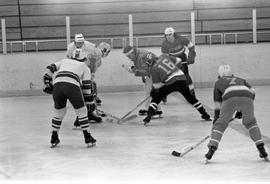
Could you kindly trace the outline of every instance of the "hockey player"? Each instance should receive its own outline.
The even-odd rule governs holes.
[[[148,58],[156,57],[155,54],[149,51],[142,49],[130,46],[126,46],[123,51],[123,52],[133,63],[131,67],[127,68],[127,70],[131,73],[132,73],[137,77],[141,77],[144,84],[144,89],[146,96],[150,96],[150,92],[152,88],[152,81],[149,76],[149,74],[147,62]],[[139,115],[145,115],[147,114],[147,110],[151,101],[151,99],[149,99],[145,104],[145,108],[147,109],[140,109],[139,111]],[[155,110],[155,115],[161,115],[162,113],[160,106],[159,105],[156,111]]]
[[[80,55],[83,53],[85,56],[89,52],[94,48],[96,47],[95,44],[94,44],[90,42],[85,40],[83,34],[82,33],[76,34],[75,33],[74,40],[74,41],[70,43],[67,47],[67,51],[66,54],[67,58],[77,58],[77,61],[79,57],[82,58]]]
[[[187,84],[186,77],[181,69],[173,63],[178,62],[181,64],[180,58],[173,57],[166,54],[162,54],[159,58],[152,58],[147,61],[148,66],[149,64],[150,75],[152,79],[153,83],[153,88],[151,92],[152,100],[150,105],[148,109],[147,117],[143,120],[145,125],[149,123],[151,118],[162,98],[163,98],[173,92],[177,91],[183,95],[185,99],[199,111],[202,119],[209,121],[211,120],[209,114],[205,110],[201,103],[198,101],[194,95],[192,95]],[[171,61],[176,60],[178,61]]]
[[[100,99],[97,95],[97,86],[95,80],[95,73],[96,73],[98,68],[101,66],[102,62],[102,58],[107,57],[109,54],[111,50],[111,48],[109,44],[105,42],[101,42],[98,46],[94,48],[88,53],[87,58],[86,64],[90,67],[91,73],[92,89],[93,93],[96,103],[100,105],[101,104],[101,100]]]
[[[169,54],[169,55],[180,58],[182,62],[181,63],[181,69],[184,73],[186,77],[189,88],[192,94],[195,96],[195,92],[193,83],[191,78],[189,74],[189,70],[188,65],[193,64],[194,64],[195,60],[196,53],[195,51],[195,47],[191,41],[184,37],[175,33],[175,29],[171,27],[167,27],[164,32],[165,36],[165,39],[162,44],[161,51],[163,53]],[[188,56],[187,54],[188,51]]]
[[[205,155],[206,159],[206,163],[211,159],[214,153],[217,149],[223,135],[235,111],[241,111],[243,118],[242,123],[248,130],[251,138],[254,142],[259,152],[259,156],[264,159],[268,160],[267,156],[268,156],[264,148],[264,143],[262,139],[261,133],[254,115],[254,105],[255,91],[247,81],[241,78],[234,76],[229,65],[220,65],[218,71],[218,79],[215,83],[214,89],[214,93],[215,113],[211,135],[211,138],[208,144],[209,152]]]
[[[91,76],[92,86],[91,84],[93,94],[96,102],[97,104],[101,104],[101,100],[100,99],[97,95],[97,86],[95,80],[94,82],[95,75],[97,68],[101,66],[101,58],[108,56],[111,50],[110,46],[108,43],[102,42],[96,47],[96,45],[90,42],[85,40],[83,35],[80,32],[79,34],[75,34],[74,41],[68,45],[67,53],[66,54],[68,58],[77,58],[75,59],[82,58],[81,55],[88,55],[86,63],[90,68],[91,70]],[[79,59],[81,61],[83,60]]]
[[[54,102],[54,116],[52,120],[52,126],[51,147],[54,147],[61,142],[60,141],[58,135],[61,125],[63,119],[66,113],[66,108],[67,100],[69,100],[75,110],[75,112],[78,117],[78,121],[84,135],[85,143],[89,146],[90,144],[95,145],[96,141],[91,135],[89,129],[89,123],[87,113],[87,108],[89,109],[93,108],[94,102],[91,94],[90,85],[90,71],[86,64],[72,59],[63,59],[59,61],[48,66],[45,73],[43,77],[44,86],[43,90],[45,93],[52,94]],[[56,72],[54,80],[53,80],[52,76]]]

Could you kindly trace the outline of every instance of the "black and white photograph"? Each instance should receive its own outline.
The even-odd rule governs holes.
[[[23,183],[100,183],[104,184],[197,183],[270,183],[270,95],[270,0],[0,0],[0,168],[0,184]]]

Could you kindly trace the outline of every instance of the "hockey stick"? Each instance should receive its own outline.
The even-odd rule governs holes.
[[[194,149],[207,140],[210,136],[211,135],[207,135],[207,136],[200,140],[199,142],[192,146],[188,147],[185,149],[184,149],[185,151],[181,153],[182,152],[178,152],[174,150],[171,154],[174,156],[178,157],[182,157]],[[232,119],[229,121],[231,122],[237,118],[233,117],[236,115],[234,114]]]
[[[98,114],[99,115],[103,117],[107,116],[112,118],[118,121],[121,119],[115,116],[100,109],[97,109],[96,107],[96,111]]]
[[[184,152],[180,152],[174,151],[171,153],[172,155],[178,157],[182,157],[191,151],[196,148],[204,142],[211,136],[209,135],[208,135],[202,139],[194,145],[187,148]]]
[[[120,123],[122,121],[129,115],[133,112],[140,106],[147,101],[150,97],[149,95],[148,97],[147,97],[136,106],[136,107],[131,110],[121,118],[120,119],[117,123]]]
[[[107,116],[116,120],[117,122],[120,121],[120,118],[117,117],[111,114],[99,109],[96,109],[97,114],[103,117],[106,117]],[[128,121],[137,117],[138,116],[134,114],[130,116],[125,118],[125,119],[123,120]]]

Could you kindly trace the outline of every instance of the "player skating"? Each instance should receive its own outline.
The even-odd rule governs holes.
[[[141,77],[144,84],[144,89],[146,97],[150,96],[150,92],[152,88],[152,81],[149,76],[149,68],[147,63],[150,57],[150,59],[157,56],[155,56],[155,54],[149,51],[142,49],[130,46],[126,46],[123,51],[124,54],[132,61],[132,65],[131,66],[125,65],[123,66],[125,67],[127,66],[127,70],[131,73],[132,73],[137,77]],[[140,109],[139,111],[139,115],[145,115],[147,114],[147,110],[150,104],[151,100],[151,98],[149,98],[145,104],[145,109]],[[154,115],[161,115],[162,113],[160,106],[158,106],[157,110],[156,110]]]
[[[101,42],[96,48],[95,45],[90,42],[86,41],[81,33],[79,34],[75,34],[75,37],[74,42],[70,43],[68,47],[67,53],[67,57],[69,58],[73,58],[80,61],[85,62],[90,69],[91,71],[91,91],[96,104],[101,104],[101,100],[100,99],[97,95],[97,86],[95,80],[95,74],[98,68],[99,67],[100,67],[102,63],[101,59],[109,54],[111,49],[109,44],[104,42]],[[89,119],[91,123],[98,123],[102,122],[102,118],[95,114],[91,112],[87,114],[89,114]],[[79,127],[78,118],[79,117],[77,117],[74,123],[74,127]],[[91,109],[92,112],[96,109]],[[85,58],[82,56],[86,56]]]
[[[182,62],[181,63],[181,69],[184,73],[186,77],[189,88],[192,94],[195,96],[194,84],[193,83],[191,78],[189,74],[189,70],[188,65],[193,64],[194,64],[195,60],[196,53],[195,51],[195,47],[191,41],[190,41],[186,38],[180,35],[176,34],[175,29],[171,27],[167,27],[164,32],[165,38],[162,44],[161,51],[163,53],[168,54],[172,56],[180,58]]]
[[[254,107],[255,91],[247,81],[241,78],[234,76],[229,65],[221,65],[218,70],[218,79],[215,83],[214,89],[214,93],[215,113],[211,135],[211,138],[208,144],[209,151],[205,155],[206,159],[206,163],[210,160],[217,149],[224,133],[235,111],[241,111],[243,118],[242,123],[248,130],[251,138],[255,144],[259,152],[259,156],[264,159],[268,161],[268,155],[264,147],[264,143],[262,139],[261,132],[254,115]]]
[[[153,98],[150,105],[148,109],[147,117],[143,121],[146,126],[150,121],[152,116],[157,108],[157,106],[161,101],[165,97],[171,93],[176,91],[182,94],[187,101],[195,108],[200,112],[201,118],[207,120],[211,120],[209,114],[205,110],[202,104],[198,101],[194,95],[192,95],[187,84],[186,77],[181,69],[180,69],[173,63],[177,62],[171,60],[177,60],[181,65],[181,60],[175,57],[171,57],[167,54],[163,54],[157,58],[150,58],[147,62],[149,68],[149,72],[152,79],[153,84],[153,88],[150,93]]]
[[[65,116],[67,108],[66,109],[67,100],[69,100],[73,107],[78,118],[78,123],[82,130],[85,139],[85,143],[89,146],[96,144],[96,140],[91,136],[89,128],[89,122],[87,113],[87,109],[91,109],[94,104],[93,98],[91,94],[90,84],[91,84],[90,78],[91,74],[90,70],[84,62],[80,62],[72,59],[63,59],[59,61],[48,66],[45,73],[43,77],[44,86],[43,90],[45,93],[52,94],[54,102],[54,115],[52,119],[52,126],[51,147],[54,147],[61,142],[58,136],[62,121]],[[52,76],[56,72],[54,80],[53,80]]]

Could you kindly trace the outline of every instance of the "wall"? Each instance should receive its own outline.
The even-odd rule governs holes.
[[[197,55],[195,64],[190,66],[190,71],[196,87],[212,87],[213,83],[216,79],[217,75],[216,71],[219,65],[223,63],[227,63],[231,65],[234,72],[237,76],[246,78],[253,84],[259,85],[270,84],[270,77],[269,72],[270,68],[270,64],[269,60],[270,56],[270,43],[261,43],[259,44],[218,45],[206,46],[196,46]],[[51,63],[63,58],[65,52],[41,52],[39,53],[18,53],[11,55],[0,55],[0,96],[26,95],[41,94],[42,82],[41,78],[46,66]],[[127,91],[142,90],[142,85],[140,77],[135,77],[122,68],[121,64],[130,62],[122,53],[122,50],[118,49],[114,49],[107,58],[104,58],[102,66],[99,69],[96,75],[96,81],[100,92],[108,92]],[[160,48],[145,48],[157,54],[160,54]]]
[[[151,35],[162,35],[166,27],[173,26],[180,34],[189,34],[191,30],[190,21],[190,12],[194,10],[195,16],[195,25],[196,33],[233,32],[252,31],[252,9],[257,9],[257,27],[258,31],[270,31],[270,0],[226,0],[221,1],[213,0],[90,0],[15,0],[0,0],[0,17],[6,19],[7,37],[7,41],[20,40],[66,39],[66,25],[65,17],[70,15],[71,33],[72,37],[75,33],[82,32],[87,39],[91,41],[96,38],[109,37],[128,37],[128,15],[132,13],[134,24],[134,36]],[[57,44],[50,42],[40,45],[40,50],[52,51],[57,50],[64,50],[66,47],[66,43]],[[252,42],[251,34],[244,34],[239,37],[239,42]],[[270,41],[270,34],[258,34],[258,41]],[[200,39],[196,39],[196,43],[206,44],[210,41],[206,37],[200,37]],[[155,42],[150,41],[142,43],[146,46],[160,46]],[[23,49],[19,46],[14,46],[13,51],[20,51]],[[121,47],[123,42],[115,43],[115,47]],[[234,38],[228,38],[226,43],[233,42]],[[220,40],[211,40],[215,43],[220,43]],[[34,46],[28,48],[34,51]]]

